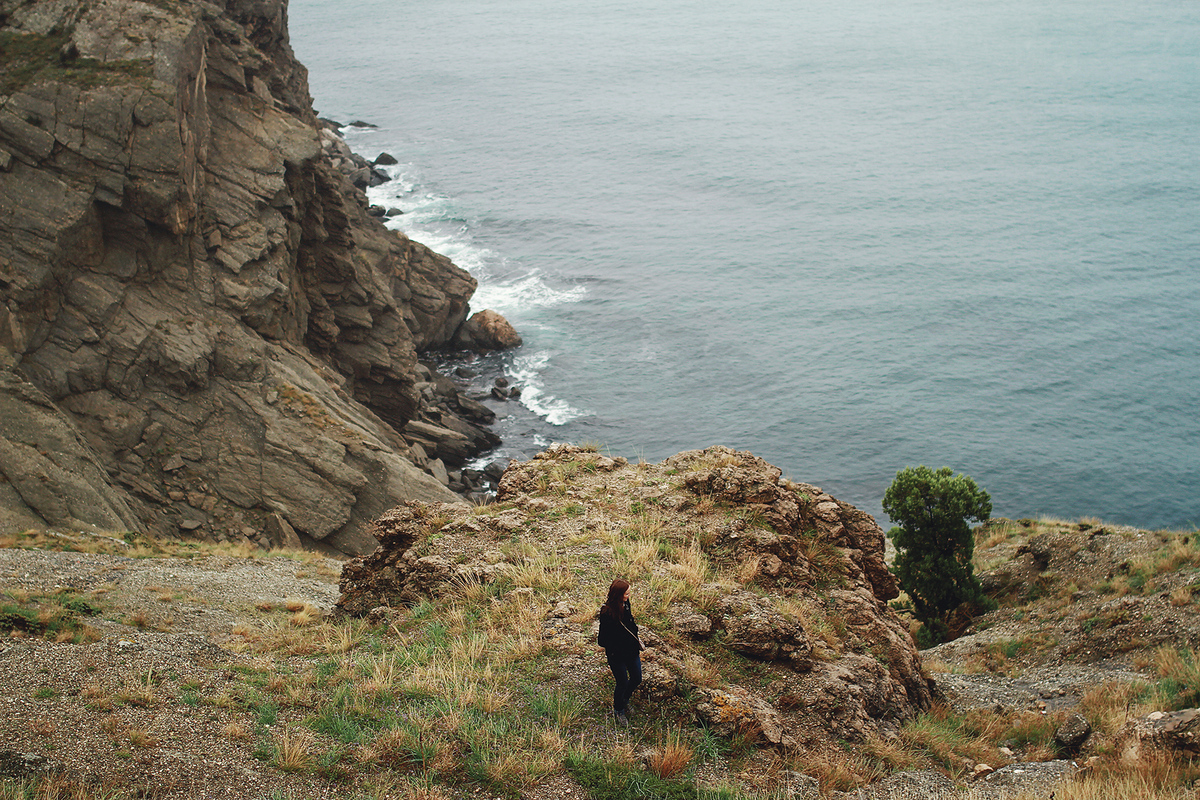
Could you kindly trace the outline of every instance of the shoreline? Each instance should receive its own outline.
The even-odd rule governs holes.
[[[495,431],[495,424],[501,417],[500,408],[519,401],[523,388],[501,364],[486,363],[489,353],[500,353],[513,347],[484,351],[443,347],[418,352],[420,374],[417,387],[422,395],[418,416],[398,433],[408,442],[413,463],[468,501],[480,503],[494,498],[499,478],[511,457],[529,458],[552,442],[538,442],[539,434],[528,435],[532,449],[502,439]],[[352,198],[364,205],[368,214],[384,222],[405,212],[400,207],[372,204],[365,194],[368,189],[383,186],[396,180],[378,167],[399,163],[393,155],[384,151],[372,161],[352,149],[345,136],[347,130],[377,127],[360,119],[345,123],[319,116],[319,123],[337,138],[322,136],[326,153],[334,167],[343,174],[362,195]],[[455,432],[469,436],[470,444],[464,447]],[[506,443],[508,451],[517,455],[503,456]],[[457,421],[446,420],[447,415],[458,417]]]

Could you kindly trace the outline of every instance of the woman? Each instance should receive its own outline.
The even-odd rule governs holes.
[[[627,725],[627,704],[633,692],[642,681],[640,651],[644,648],[638,635],[638,627],[634,621],[629,600],[631,591],[629,582],[618,578],[611,583],[605,603],[598,612],[599,622],[598,644],[605,649],[608,663],[615,679],[613,706],[615,717],[619,724]]]

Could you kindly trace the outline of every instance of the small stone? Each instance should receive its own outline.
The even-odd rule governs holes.
[[[985,763],[978,763],[971,769],[971,780],[977,780],[994,772],[996,769]]]
[[[184,465],[183,459],[178,455],[170,455],[163,465],[163,470],[167,472],[172,472],[181,469]]]

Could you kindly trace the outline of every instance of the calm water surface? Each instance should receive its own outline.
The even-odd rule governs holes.
[[[883,492],[898,468],[921,463],[967,472],[992,494],[996,515],[1081,517],[1152,527],[1200,525],[1200,27],[1200,5],[1175,0],[1031,2],[741,2],[669,0],[655,4],[521,0],[507,3],[357,0],[291,0],[293,48],[307,67],[318,112],[343,121],[366,119],[379,128],[347,133],[353,147],[369,157],[386,150],[401,161],[372,199],[406,209],[394,224],[470,269],[482,283],[472,307],[497,309],[523,332],[525,347],[480,365],[512,376],[526,388],[521,404],[502,407],[503,455],[528,455],[551,441],[599,441],[615,454],[655,461],[681,450],[721,443],[750,451],[878,516]]]

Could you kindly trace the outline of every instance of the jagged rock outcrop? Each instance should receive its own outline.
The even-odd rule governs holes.
[[[1151,754],[1186,754],[1193,757],[1200,753],[1200,709],[1191,708],[1172,712],[1157,711],[1145,716],[1128,721],[1117,734],[1115,748],[1123,759],[1130,762],[1136,762]]]
[[[365,198],[329,158],[330,133],[314,118],[304,69],[290,53],[284,0],[184,0],[168,4],[124,0],[0,1],[4,62],[0,77],[0,345],[13,365],[4,379],[9,404],[33,397],[5,423],[57,409],[57,424],[76,429],[81,443],[64,434],[71,458],[94,465],[73,473],[0,454],[0,470],[31,516],[52,524],[89,524],[235,538],[261,530],[264,518],[276,513],[308,544],[318,541],[352,554],[374,546],[365,529],[381,512],[405,499],[454,501],[453,493],[407,460],[409,442],[398,432],[421,414],[417,351],[449,345],[467,317],[475,280],[444,257],[387,229],[367,214]],[[78,502],[45,499],[63,491]]]
[[[376,522],[377,549],[344,565],[339,608],[356,615],[485,586],[502,603],[519,593],[527,604],[543,592],[547,621],[543,634],[559,650],[580,658],[594,648],[594,615],[613,576],[629,577],[646,644],[643,694],[661,707],[691,703],[685,713],[724,733],[736,733],[785,750],[831,739],[858,741],[895,735],[901,723],[931,706],[934,696],[906,627],[887,604],[897,590],[882,564],[883,533],[871,517],[809,485],[782,481],[778,469],[750,454],[719,447],[682,453],[656,465],[631,463],[576,447],[558,444],[527,462],[512,462],[500,481],[497,504],[473,509],[413,502],[389,511]]]

